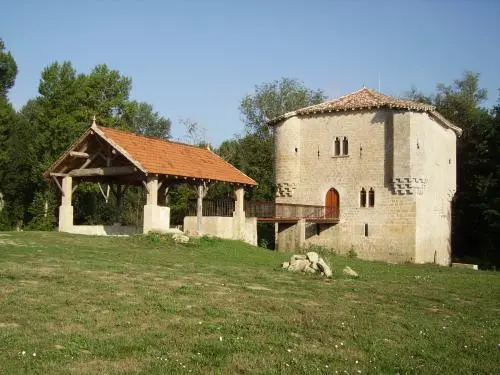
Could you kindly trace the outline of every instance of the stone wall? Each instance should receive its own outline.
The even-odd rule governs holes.
[[[455,174],[450,170],[455,168],[455,155],[445,157],[453,159],[447,171],[435,165],[435,159],[454,152],[454,136],[424,114],[404,111],[371,110],[365,111],[330,113],[301,118],[293,117],[275,126],[277,203],[324,205],[327,192],[331,188],[338,190],[340,201],[340,221],[337,225],[315,224],[306,224],[303,246],[317,244],[345,253],[353,249],[361,258],[399,262],[410,261],[415,262],[434,261],[434,250],[430,260],[428,252],[431,246],[439,246],[438,254],[444,253],[442,241],[449,238],[449,230],[444,230],[444,220],[432,220],[438,228],[425,227],[425,208],[429,199],[427,195],[421,196],[431,175],[437,187],[441,182],[438,178],[442,173],[448,187],[454,186]],[[283,234],[277,236],[278,248],[291,250],[290,233],[296,229],[283,227]],[[348,155],[335,155],[334,142],[337,137],[342,141],[345,137],[348,141]],[[442,202],[444,191],[433,188],[429,195]],[[367,207],[360,207],[360,192],[363,187],[367,192]],[[421,139],[432,152],[424,153],[422,148],[416,149],[416,138]],[[371,188],[375,193],[375,205],[368,208],[368,193]],[[447,146],[442,150],[438,147],[444,139]],[[427,161],[422,164],[422,156]],[[423,246],[423,242],[433,244]],[[421,216],[417,211],[421,208]]]
[[[411,136],[412,158],[411,166],[413,175],[422,175],[425,180],[425,186],[420,193],[416,195],[417,209],[416,244],[416,263],[422,263],[434,262],[443,265],[449,265],[451,261],[451,245],[450,241],[451,225],[451,201],[455,193],[456,185],[456,134],[451,130],[438,126],[424,113],[412,113],[411,124]]]
[[[252,245],[257,245],[257,222],[256,218],[243,218],[244,222],[241,229],[236,234],[234,226],[238,224],[236,221],[241,219],[236,217],[226,217],[204,216],[202,219],[202,234],[207,235],[214,236],[226,239],[240,239]],[[184,225],[183,229],[186,234],[197,234],[197,216],[186,216],[184,219]]]
[[[142,233],[142,228],[138,228],[135,226],[109,225],[74,225],[66,231],[69,233],[87,235],[129,235]]]

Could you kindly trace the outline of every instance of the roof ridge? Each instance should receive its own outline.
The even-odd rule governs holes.
[[[200,149],[206,149],[206,148],[186,143],[177,141],[173,141],[168,139],[163,139],[156,137],[153,136],[140,134],[130,130],[131,131],[116,128],[101,126],[103,125],[97,125],[98,128],[110,129],[110,130],[132,135],[143,138],[145,138],[157,141],[176,144],[195,148]]]
[[[340,100],[347,97],[358,93],[363,91],[367,91],[369,92],[372,90],[365,86],[362,87],[362,88],[352,92],[348,93],[336,98],[332,99],[326,102],[331,102],[336,100]]]

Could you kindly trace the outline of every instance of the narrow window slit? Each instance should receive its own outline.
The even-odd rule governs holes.
[[[369,193],[369,207],[374,207],[375,201],[375,193],[373,188],[370,188]]]
[[[366,207],[366,191],[363,187],[360,192],[360,206],[362,207]]]
[[[335,156],[339,156],[340,154],[340,141],[338,137],[336,137],[334,143],[334,154]]]

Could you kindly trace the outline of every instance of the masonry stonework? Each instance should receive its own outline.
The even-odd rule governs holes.
[[[328,189],[335,188],[339,195],[339,224],[306,223],[303,245],[316,244],[344,253],[354,250],[361,258],[394,262],[433,262],[444,265],[450,264],[451,199],[455,193],[456,167],[456,133],[444,127],[426,113],[383,108],[352,111],[343,111],[290,117],[274,125],[275,147],[275,180],[277,187],[276,203],[324,205]],[[362,188],[374,191],[374,206],[360,207],[360,193]],[[277,236],[277,246],[283,248],[295,242],[291,239],[292,229],[283,227],[284,232]],[[342,141],[345,137],[348,143],[348,155],[336,155],[334,142],[337,137]]]

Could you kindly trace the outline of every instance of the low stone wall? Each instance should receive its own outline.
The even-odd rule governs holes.
[[[243,228],[243,233],[237,234],[235,228],[235,221],[240,219],[236,217],[205,216],[207,217],[202,217],[202,233],[200,234],[214,236],[226,239],[240,239],[252,245],[257,246],[257,218],[245,218],[245,222]],[[197,216],[186,216],[184,219],[184,232],[188,234],[197,234]]]
[[[250,217],[245,219],[245,226],[244,241],[252,245],[256,246],[258,245],[257,224],[257,218],[255,217]]]
[[[137,228],[136,226],[109,225],[73,225],[70,229],[65,232],[70,233],[88,235],[130,235],[135,234],[142,233],[142,227]]]

